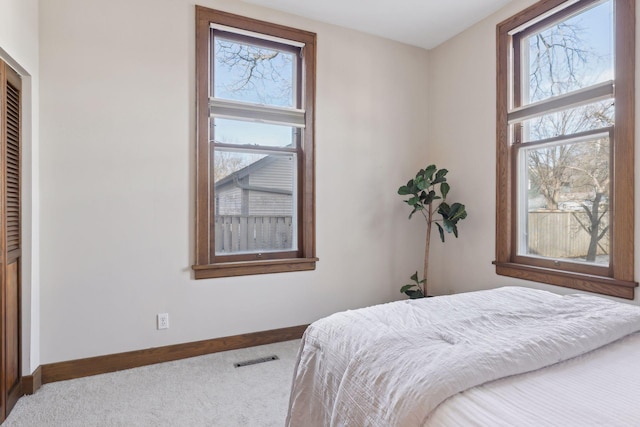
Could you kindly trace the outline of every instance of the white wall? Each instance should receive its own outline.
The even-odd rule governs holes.
[[[41,129],[41,363],[47,363],[304,324],[334,312],[402,298],[397,289],[420,264],[424,224],[407,220],[408,213],[395,190],[423,165],[426,152],[426,114],[428,51],[234,1],[204,0],[198,4],[318,32],[317,102],[317,253],[320,259],[316,271],[196,281],[191,279],[194,247],[194,5],[192,0],[48,0],[40,3]],[[172,328],[160,331],[155,330],[155,313],[169,312]]]
[[[22,374],[29,375],[40,364],[39,353],[39,305],[38,216],[38,202],[39,112],[38,108],[39,88],[38,4],[38,0],[1,0],[0,5],[0,57],[18,72],[22,77],[22,100],[23,104],[22,133],[22,267],[21,275],[22,281]]]
[[[429,70],[430,86],[429,109],[429,151],[433,159],[439,166],[448,168],[452,189],[450,197],[465,203],[469,214],[468,218],[460,224],[460,239],[450,239],[445,245],[435,242],[432,247],[433,265],[430,271],[430,284],[435,294],[471,291],[507,285],[521,285],[563,293],[577,292],[570,289],[540,284],[496,275],[494,266],[490,263],[495,259],[496,140],[495,136],[496,110],[496,24],[534,3],[530,0],[519,0],[431,51]],[[636,230],[638,230],[640,177],[636,167]],[[640,271],[640,258],[636,256],[635,272]],[[640,165],[639,149],[636,143],[636,165]],[[636,248],[640,242],[640,234],[636,231]],[[636,91],[636,105],[640,105],[640,100]],[[639,303],[640,297],[636,296],[635,303]],[[640,49],[640,39],[635,45]],[[637,117],[636,128],[640,129]],[[640,81],[637,70],[636,80]]]

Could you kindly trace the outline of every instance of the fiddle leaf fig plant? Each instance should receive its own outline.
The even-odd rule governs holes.
[[[411,298],[420,298],[427,295],[427,279],[430,237],[432,225],[435,223],[438,229],[441,241],[445,242],[445,233],[451,233],[458,238],[458,222],[467,217],[465,205],[458,203],[447,204],[446,199],[450,189],[446,176],[448,173],[448,169],[438,169],[436,165],[429,165],[425,169],[421,169],[416,176],[398,189],[398,195],[410,197],[404,201],[412,208],[409,219],[416,213],[422,214],[427,223],[423,279],[419,281],[417,272],[410,278],[416,283],[403,286],[400,291],[406,294]],[[416,294],[418,290],[422,295]]]

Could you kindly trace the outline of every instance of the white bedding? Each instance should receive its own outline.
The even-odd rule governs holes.
[[[508,427],[542,427],[547,426],[580,427],[598,426],[637,427],[640,423],[640,406],[638,402],[640,395],[640,334],[636,333],[604,347],[543,369],[490,382],[455,395],[443,402],[430,416],[426,425],[430,427],[474,426]]]
[[[502,288],[493,290],[418,300],[409,300],[335,314],[312,324],[307,330],[301,344],[291,396],[287,426],[423,426],[434,409],[447,398],[475,386],[503,377],[535,370],[585,353],[640,330],[640,308],[595,297],[580,295],[562,296],[525,288]],[[430,422],[438,423],[435,412]]]

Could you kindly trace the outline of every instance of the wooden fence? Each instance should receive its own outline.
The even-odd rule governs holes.
[[[584,212],[559,211],[535,211],[528,214],[528,244],[530,253],[553,258],[575,258],[586,257],[590,241],[590,235],[579,223],[588,224],[588,220]],[[599,242],[598,255],[609,254],[609,234],[607,233]],[[608,225],[608,214],[602,218],[604,225]]]
[[[252,216],[230,215],[220,215],[215,217],[215,252],[219,254],[224,253],[233,253],[249,251],[272,250],[292,250],[293,229],[291,216]]]

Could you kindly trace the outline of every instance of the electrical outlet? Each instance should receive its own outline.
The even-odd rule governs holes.
[[[157,328],[158,330],[163,329],[168,329],[169,327],[169,314],[167,313],[160,313],[158,314],[157,315]]]

